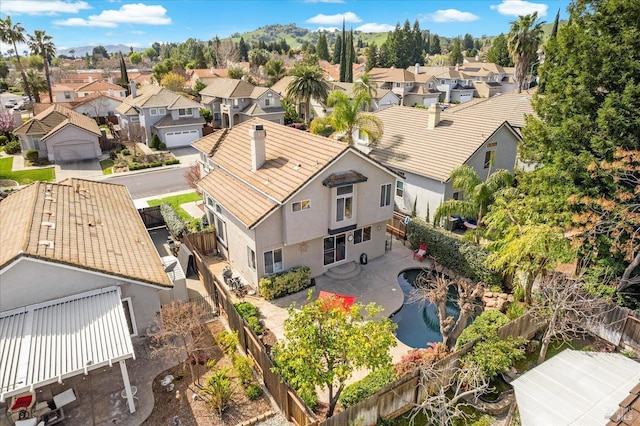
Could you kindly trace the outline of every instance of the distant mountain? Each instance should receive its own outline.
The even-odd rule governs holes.
[[[94,46],[83,46],[81,47],[77,47],[66,49],[61,49],[57,50],[57,55],[61,55],[72,56],[69,52],[74,49],[74,57],[84,57],[87,53],[92,56]],[[121,45],[104,45],[106,51],[110,54],[115,54],[121,52],[124,54],[129,54],[131,51],[131,46]],[[132,49],[136,52],[143,52],[144,49],[135,47]]]

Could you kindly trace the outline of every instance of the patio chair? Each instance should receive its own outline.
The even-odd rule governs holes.
[[[413,259],[417,259],[422,262],[427,253],[427,247],[425,243],[421,243],[418,249],[414,251]]]
[[[25,392],[25,393],[14,395],[11,400],[10,405],[7,411],[7,415],[14,423],[19,420],[23,420],[32,418],[32,409],[36,402],[36,397],[35,392]]]

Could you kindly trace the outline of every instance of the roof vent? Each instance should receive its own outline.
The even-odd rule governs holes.
[[[299,170],[301,167],[301,163],[297,162],[299,163],[294,164],[293,169],[295,170]]]
[[[40,240],[38,244],[46,247],[52,249],[54,248],[54,241],[48,240]]]
[[[43,214],[47,214],[51,216],[55,216],[55,212],[51,210],[47,210],[43,212]]]
[[[56,226],[55,223],[51,222],[42,222],[41,224],[42,226],[46,226],[53,230],[55,230]]]

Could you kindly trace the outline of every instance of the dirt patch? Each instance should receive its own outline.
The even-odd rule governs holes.
[[[268,400],[264,395],[253,401],[249,400],[244,393],[244,388],[240,386],[234,378],[236,388],[231,405],[220,418],[199,395],[199,387],[190,380],[189,368],[179,365],[163,372],[154,379],[153,388],[155,406],[151,414],[142,425],[146,426],[169,425],[179,424],[181,426],[204,425],[236,425],[273,409]],[[220,349],[215,343],[214,336],[225,329],[224,325],[218,319],[206,325],[210,333],[207,333],[207,339],[211,339],[207,346],[211,348],[207,353],[203,354],[203,358],[217,361],[214,368],[227,367],[232,367],[232,362]],[[199,383],[204,386],[211,371],[207,367],[198,365],[195,370],[200,376]],[[161,383],[162,379],[168,375],[174,376],[173,388],[170,392]]]

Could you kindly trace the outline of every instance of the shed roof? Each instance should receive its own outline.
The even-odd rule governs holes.
[[[2,402],[7,397],[95,369],[106,366],[118,361],[134,357],[134,351],[118,287],[108,287],[0,313],[0,398]]]

